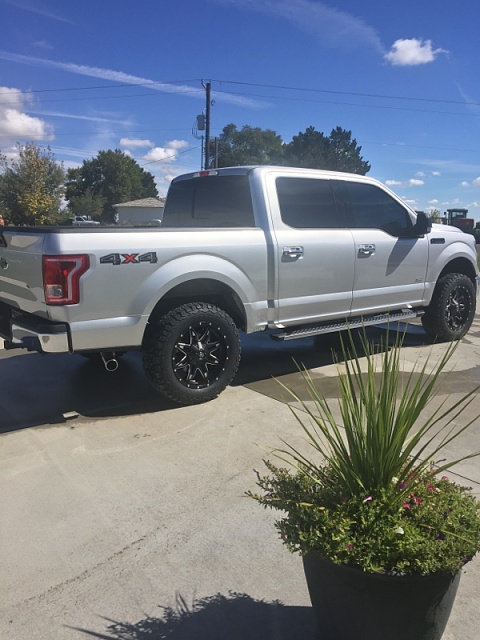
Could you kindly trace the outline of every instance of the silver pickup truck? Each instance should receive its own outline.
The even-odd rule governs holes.
[[[215,398],[233,379],[240,360],[240,331],[248,333],[269,329],[274,339],[285,340],[419,316],[431,340],[456,340],[468,331],[475,313],[478,273],[474,238],[450,226],[432,225],[425,214],[415,212],[385,186],[367,177],[323,171],[264,166],[219,169],[180,176],[172,181],[167,198],[161,228],[4,228],[0,233],[0,333],[6,347],[103,357],[106,368],[116,369],[118,355],[128,350],[142,350],[145,374],[157,390],[178,404],[195,404]]]

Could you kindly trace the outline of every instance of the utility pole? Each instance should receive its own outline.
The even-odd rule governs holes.
[[[205,121],[206,119],[205,128],[205,154],[204,156],[205,160],[204,169],[208,171],[210,159],[209,157],[210,135],[210,122],[211,92],[211,82],[204,83],[202,82],[206,92],[206,100]]]

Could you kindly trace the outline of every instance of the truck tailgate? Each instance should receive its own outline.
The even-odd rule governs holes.
[[[42,270],[42,249],[44,241],[44,235],[40,233],[30,232],[23,230],[19,233],[12,229],[5,228],[0,234],[0,300],[28,312],[46,316],[47,314],[44,296]]]

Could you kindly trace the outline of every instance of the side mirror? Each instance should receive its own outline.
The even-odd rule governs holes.
[[[431,218],[427,216],[424,212],[417,212],[417,220],[413,228],[414,234],[419,237],[423,236],[431,231],[432,225]]]

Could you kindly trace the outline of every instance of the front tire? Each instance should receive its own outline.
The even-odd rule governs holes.
[[[423,326],[429,338],[434,341],[443,342],[460,339],[467,333],[474,319],[476,302],[475,288],[471,280],[466,275],[458,273],[444,275],[437,283],[431,302],[422,319]]]
[[[146,376],[156,390],[176,403],[182,405],[194,405],[211,400],[218,396],[232,380],[237,370],[240,359],[241,347],[237,329],[232,319],[222,310],[208,303],[197,302],[185,304],[156,319],[151,319],[146,331],[142,349],[143,355],[143,365]]]

